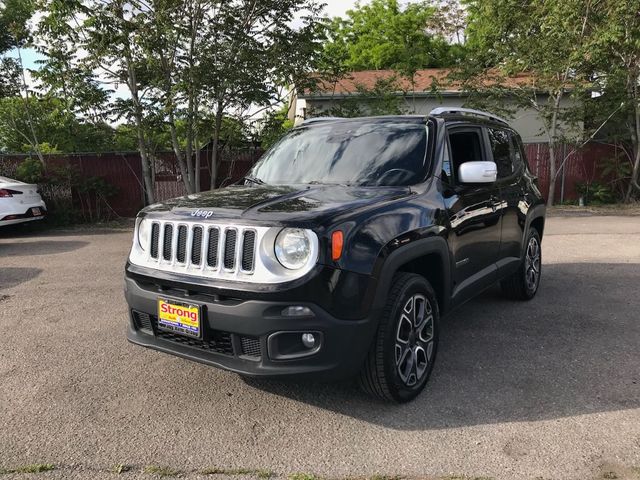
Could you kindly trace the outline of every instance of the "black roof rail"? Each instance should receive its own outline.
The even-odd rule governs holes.
[[[344,118],[342,117],[326,116],[324,117],[314,117],[303,120],[304,121],[300,124],[302,125],[306,125],[319,122],[325,121],[340,120]]]
[[[508,122],[504,119],[496,115],[486,112],[478,110],[458,107],[439,107],[431,110],[430,115],[440,115],[449,113],[456,114],[465,114],[488,118],[499,122],[508,125]]]

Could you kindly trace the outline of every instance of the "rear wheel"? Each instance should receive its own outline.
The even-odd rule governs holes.
[[[393,284],[374,339],[359,377],[359,384],[366,393],[389,401],[405,402],[415,398],[424,388],[431,373],[437,352],[439,313],[437,301],[434,291],[428,281],[422,276],[405,272],[394,275]]]
[[[518,300],[529,300],[534,297],[539,287],[541,276],[541,247],[540,236],[536,229],[531,228],[527,237],[524,256],[518,269],[514,274],[502,280],[500,284],[504,295],[508,298]]]

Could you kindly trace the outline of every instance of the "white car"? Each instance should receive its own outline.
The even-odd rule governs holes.
[[[0,227],[2,226],[25,222],[43,219],[46,213],[46,205],[37,191],[37,185],[29,184],[8,178],[0,176]]]

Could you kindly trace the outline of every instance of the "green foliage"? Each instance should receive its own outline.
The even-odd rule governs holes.
[[[288,105],[285,105],[278,110],[271,111],[265,116],[263,125],[259,133],[259,139],[261,143],[261,147],[265,150],[272,146],[274,144],[289,130],[294,127],[294,122],[288,118]]]
[[[395,69],[410,79],[420,68],[451,66],[459,59],[461,49],[450,45],[444,35],[434,27],[441,25],[438,15],[438,9],[428,2],[414,2],[402,7],[397,0],[375,0],[365,4],[357,3],[354,9],[347,11],[346,18],[335,18],[328,24],[328,40],[324,46],[324,60],[321,68],[328,72],[355,70]]]
[[[600,170],[600,177],[605,181],[607,181],[607,185],[616,201],[620,202],[624,201],[629,185],[632,173],[633,165],[629,157],[624,149],[620,149],[618,154],[613,156],[600,159],[598,166]]]
[[[39,159],[30,157],[22,162],[16,169],[16,178],[21,181],[28,183],[35,184],[39,183],[43,180],[44,170],[43,166]]]
[[[22,46],[29,38],[30,34],[27,23],[34,11],[34,2],[31,0],[2,0],[0,3],[0,55],[16,47]]]
[[[609,204],[615,202],[615,197],[610,187],[604,183],[593,181],[595,182],[582,183],[576,184],[576,191],[584,198],[585,204]]]
[[[308,116],[319,116],[356,117],[362,116],[395,115],[407,113],[408,109],[405,99],[396,93],[401,90],[396,77],[392,77],[388,79],[378,79],[372,88],[367,88],[362,85],[356,85],[356,92],[345,98],[341,98],[339,102],[335,102],[327,109],[320,111],[308,110]]]
[[[18,95],[20,90],[20,66],[18,61],[13,58],[5,57],[0,59],[0,98]]]
[[[16,153],[34,153],[41,146],[41,153],[74,152],[95,152],[106,151],[112,149],[113,129],[105,123],[86,123],[65,109],[63,103],[60,99],[49,97],[38,98],[32,96],[27,99],[20,97],[0,98],[0,151]],[[34,144],[34,136],[30,133],[32,125],[39,144]]]

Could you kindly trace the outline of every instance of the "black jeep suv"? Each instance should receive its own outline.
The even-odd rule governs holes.
[[[521,140],[505,121],[487,113],[463,109],[436,109],[427,116],[395,116],[368,118],[319,118],[303,122],[268,151],[239,185],[180,198],[147,207],[138,216],[131,253],[126,266],[126,296],[130,309],[128,339],[134,343],[249,376],[289,376],[344,377],[357,375],[362,388],[374,395],[399,402],[411,400],[424,388],[435,362],[441,317],[498,281],[509,298],[527,300],[535,296],[540,280],[545,207],[534,176],[529,172]]]

